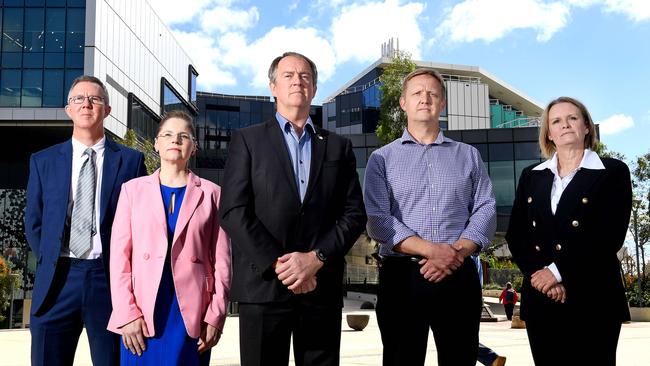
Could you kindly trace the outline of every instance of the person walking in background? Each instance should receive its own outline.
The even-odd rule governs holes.
[[[111,112],[109,96],[104,84],[97,78],[85,75],[77,78],[72,82],[65,109],[73,124],[72,139],[33,154],[31,158],[25,215],[25,234],[29,244],[37,259],[37,265],[33,293],[30,324],[32,365],[72,365],[78,341],[84,327],[87,333],[93,365],[116,365],[120,339],[106,329],[111,310],[109,286],[109,265],[111,230],[121,184],[133,178],[146,174],[143,154],[118,144],[105,136],[103,121]]]
[[[629,168],[617,159],[600,157],[593,151],[597,146],[596,128],[586,107],[578,100],[568,97],[560,97],[549,103],[542,116],[539,139],[541,151],[549,160],[524,169],[521,174],[506,236],[509,248],[516,263],[524,275],[520,313],[525,322],[535,365],[615,365],[617,345],[622,322],[630,319],[617,252],[623,245],[628,227],[632,202],[632,193]],[[607,296],[598,296],[606,288]]]
[[[506,287],[501,293],[499,297],[499,303],[503,303],[506,315],[508,320],[512,320],[513,311],[515,306],[518,301],[518,295],[510,282],[506,282]]]
[[[189,159],[196,152],[196,142],[191,117],[182,111],[167,112],[159,124],[155,147],[160,156],[160,169],[148,176],[132,180],[122,186],[112,233],[111,272],[111,286],[113,310],[107,329],[122,335],[121,365],[209,365],[210,350],[219,340],[226,317],[231,274],[229,239],[220,226],[218,212],[220,198],[220,188],[212,182],[199,178],[187,168]]]
[[[432,69],[418,69],[406,76],[403,83],[400,105],[407,115],[407,125],[402,137],[372,153],[367,164],[364,195],[368,218],[368,235],[379,243],[382,262],[379,272],[378,302],[376,311],[383,344],[383,365],[416,366],[425,364],[428,336],[431,328],[435,340],[439,365],[476,365],[481,309],[481,288],[475,264],[469,255],[489,244],[496,228],[496,209],[491,183],[478,151],[474,147],[454,141],[444,136],[439,124],[440,113],[445,107],[446,90],[442,76]]]
[[[309,116],[311,102],[316,92],[317,66],[306,56],[293,52],[287,52],[273,60],[268,72],[270,89],[275,99],[277,111],[275,117],[265,123],[234,131],[231,140],[225,169],[221,213],[223,225],[233,241],[233,299],[239,303],[241,365],[245,366],[260,365],[288,365],[291,338],[296,365],[339,365],[343,297],[342,292],[344,257],[362,232],[366,222],[361,190],[350,140],[315,126]]]

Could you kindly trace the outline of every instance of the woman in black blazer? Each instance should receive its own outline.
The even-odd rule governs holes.
[[[521,175],[506,237],[511,254],[524,275],[521,302],[521,318],[525,320],[532,353],[536,365],[615,365],[617,344],[622,322],[630,320],[617,253],[622,246],[627,232],[631,208],[631,186],[629,169],[622,161],[609,158],[599,158],[593,150],[597,142],[594,124],[585,106],[574,98],[560,97],[547,106],[542,117],[539,141],[542,152],[549,160],[541,164],[526,168]]]

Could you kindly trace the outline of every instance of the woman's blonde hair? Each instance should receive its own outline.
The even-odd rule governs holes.
[[[562,96],[551,101],[546,107],[543,113],[541,123],[539,135],[539,143],[542,154],[547,158],[552,157],[556,150],[556,145],[548,138],[549,130],[549,110],[555,105],[561,103],[570,103],[579,109],[585,122],[585,124],[588,129],[588,133],[585,137],[584,142],[584,148],[588,148],[592,150],[596,148],[598,140],[596,133],[595,125],[585,105],[576,99],[570,97]]]

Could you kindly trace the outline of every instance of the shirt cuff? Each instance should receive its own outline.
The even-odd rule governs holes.
[[[558,282],[562,283],[562,276],[561,276],[557,267],[555,264],[556,263],[552,263],[546,267],[550,270]]]

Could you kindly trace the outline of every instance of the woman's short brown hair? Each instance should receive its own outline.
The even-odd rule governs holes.
[[[579,109],[585,122],[585,124],[588,129],[588,133],[585,137],[584,142],[584,147],[593,150],[596,148],[598,140],[596,133],[595,125],[585,105],[576,99],[570,97],[562,96],[551,101],[546,107],[542,116],[539,135],[539,143],[542,154],[547,158],[552,157],[556,150],[556,145],[548,138],[549,130],[549,110],[555,105],[561,103],[570,103]]]
[[[194,124],[193,123],[193,118],[187,113],[181,110],[172,110],[165,113],[158,126],[157,136],[162,129],[164,125],[169,119],[176,118],[180,119],[186,122],[188,127],[191,132],[192,140],[196,141]]]

